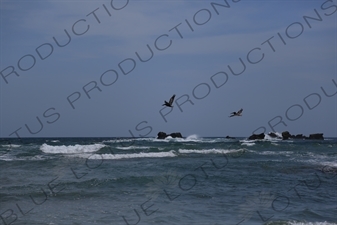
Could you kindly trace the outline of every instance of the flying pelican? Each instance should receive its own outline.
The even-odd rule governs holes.
[[[242,113],[243,109],[240,109],[240,110],[236,112],[232,112],[230,116],[228,117],[238,116],[242,116]]]
[[[174,107],[172,105],[175,97],[175,93],[170,99],[169,102],[165,101],[163,102],[166,102],[162,105],[164,106],[164,105],[168,107]]]

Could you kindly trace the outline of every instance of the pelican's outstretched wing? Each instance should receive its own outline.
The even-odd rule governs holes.
[[[170,98],[169,103],[171,105],[172,105],[175,97],[175,94]]]

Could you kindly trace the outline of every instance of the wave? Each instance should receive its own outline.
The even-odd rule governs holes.
[[[146,146],[130,146],[126,147],[116,147],[117,149],[126,150],[142,149],[150,149],[150,147]]]
[[[274,143],[279,142],[294,142],[291,140],[283,140],[278,138],[274,138],[266,135],[264,138],[265,139],[261,139],[249,140],[248,138],[243,140],[238,141],[240,142],[247,143],[264,142],[270,142]]]
[[[40,161],[49,160],[53,158],[54,157],[47,157],[42,155],[30,156],[19,157],[11,155],[2,155],[4,156],[0,156],[0,160],[5,161]]]
[[[96,159],[100,160],[105,159],[123,159],[142,158],[157,158],[170,157],[174,157],[178,156],[173,152],[175,151],[172,150],[168,152],[159,152],[142,153],[122,154],[96,154],[90,155],[90,159]],[[88,158],[87,155],[82,155],[82,157],[87,158]]]
[[[195,149],[179,149],[178,152],[182,154],[189,154],[193,153],[206,154],[221,154],[234,153],[243,152],[247,150],[245,149],[212,149],[199,149],[201,150]]]
[[[126,147],[130,147],[134,145],[133,141],[134,142],[145,141],[152,143],[150,142],[187,142],[208,143],[229,142],[236,142],[240,139],[228,139],[224,137],[212,138],[206,138],[208,137],[203,138],[196,134],[192,134],[184,138],[173,138],[169,136],[164,139],[157,139],[156,137],[136,138],[118,138],[109,140],[105,140],[101,142],[104,143],[128,143]]]
[[[253,142],[244,142],[240,145],[253,146],[256,144]]]
[[[190,135],[184,139],[192,141],[195,140],[200,140],[200,137],[196,134],[191,134],[193,135]]]
[[[303,163],[310,165],[316,166],[322,168],[330,169],[336,172],[337,172],[337,165],[336,161],[331,161],[334,159],[325,158],[327,159],[308,158],[310,159],[299,159],[296,157],[297,158],[292,158],[289,160],[293,161]]]
[[[283,224],[288,225],[337,225],[336,223],[324,222],[305,222],[289,221],[272,221],[266,224],[269,225],[279,225]]]
[[[173,138],[169,136],[168,137],[164,139],[160,139],[154,138],[151,140],[154,142],[179,142],[184,143],[189,142],[204,143],[208,143],[229,142],[235,142],[239,141],[234,139],[218,138],[202,138],[198,136],[200,135],[195,134],[191,134],[193,135],[190,135],[185,138]]]
[[[66,146],[65,145],[59,146],[53,146],[43,143],[39,149],[45,153],[58,154],[69,154],[88,153],[95,152],[99,150],[104,147],[106,146],[102,144],[82,145],[77,145],[79,144]]]
[[[21,147],[21,145],[13,144],[4,144],[6,145],[1,145],[2,147],[7,148],[16,148]]]
[[[337,168],[337,162],[335,161],[330,162],[329,160],[329,162],[325,162],[321,163],[323,166],[333,168]]]
[[[290,225],[337,225],[337,223],[321,222],[291,222]]]
[[[192,149],[179,149],[178,151],[172,150],[165,152],[142,152],[138,153],[120,154],[80,154],[79,157],[84,158],[90,158],[91,160],[114,159],[123,159],[144,158],[156,158],[173,157],[177,157],[180,153],[181,155],[186,154],[191,154],[195,153],[200,154],[220,154],[237,153],[241,153],[246,151],[246,149]]]
[[[268,150],[264,151],[258,150],[248,150],[249,152],[259,155],[290,155],[297,154],[293,151],[284,151],[286,150],[278,151],[272,151]]]

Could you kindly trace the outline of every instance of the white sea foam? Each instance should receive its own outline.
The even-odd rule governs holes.
[[[0,145],[3,147],[10,148],[16,148],[21,147],[21,145],[13,144],[8,144],[4,145]]]
[[[65,154],[69,154],[88,153],[95,152],[99,150],[104,147],[106,146],[102,144],[82,145],[74,145],[64,146],[66,145],[58,146],[52,146],[44,143],[44,144],[40,146],[40,150],[44,152],[45,153],[60,154],[58,153]]]
[[[242,144],[240,145],[253,146],[254,146],[256,141],[257,140],[249,140],[245,139],[247,140],[242,140],[238,141]]]
[[[290,222],[287,224],[292,225],[337,225],[336,223],[322,222]]]
[[[12,149],[13,148],[17,148],[22,146],[21,145],[13,144],[11,144]]]
[[[95,159],[101,160],[104,159],[123,159],[142,158],[155,158],[172,157],[176,157],[176,155],[172,149],[171,151],[167,152],[156,152],[142,153],[122,154],[96,154],[90,155],[90,160]],[[89,158],[88,157],[87,153],[86,155],[82,155],[82,157],[87,158]]]
[[[189,142],[204,143],[208,143],[225,142],[233,142],[233,140],[221,138],[215,138],[217,139],[211,138],[213,139],[204,138],[200,138],[197,134],[193,134],[191,135],[190,135],[185,138],[173,138],[170,136],[169,136],[164,139],[159,139],[155,138],[151,141],[158,142],[180,142],[184,143]]]
[[[320,163],[324,166],[333,168],[337,168],[337,162],[335,161],[333,162],[326,162]]]
[[[172,142],[170,141],[182,142],[186,140],[183,138],[173,138],[170,136],[169,136],[164,139],[159,139],[155,138],[151,141],[156,142]]]
[[[245,151],[245,149],[230,149],[232,150],[226,149],[200,149],[202,150],[194,149],[178,149],[179,153],[184,154],[198,153],[201,154],[219,154],[234,153],[238,152]]]
[[[283,141],[280,139],[272,139],[266,138],[268,139],[264,138],[266,139],[260,139],[250,140],[246,139],[244,140],[240,140],[239,142],[245,143],[249,143],[264,142],[269,142],[273,143]]]
[[[199,136],[197,134],[194,134],[190,135],[187,137],[186,136],[186,140],[200,140]]]
[[[256,144],[253,142],[244,142],[240,145],[253,146]]]
[[[268,134],[263,134],[265,135],[264,138],[265,139],[260,139],[250,140],[246,139],[244,140],[240,140],[240,142],[258,142],[265,141],[274,142],[285,141],[283,140],[282,139],[282,134],[281,134],[278,132],[273,133],[277,136],[276,137],[272,137]]]
[[[269,140],[281,140],[282,138],[282,134],[278,133],[280,132],[275,132],[274,134],[278,137],[272,137],[268,134],[265,134],[265,135],[264,139]]]
[[[126,150],[141,149],[148,149],[151,147],[145,146],[130,146],[126,147],[116,147],[117,149]]]
[[[327,167],[337,168],[337,160],[336,162],[337,157],[336,156],[328,155],[320,153],[310,152],[304,152],[306,153],[301,153],[301,156],[299,157],[294,157],[289,160],[309,164],[317,166],[329,166]]]
[[[0,156],[0,160],[7,161],[40,161],[49,159],[51,157],[45,157],[41,155],[31,156],[19,157],[11,155],[2,155],[4,156]]]
[[[12,156],[5,155],[1,155],[0,158],[0,160],[5,161],[13,161],[14,159],[14,157]]]
[[[336,161],[330,161],[333,160],[328,158],[324,159],[317,159],[319,158],[311,159],[304,159],[304,160],[296,158],[293,158],[289,160],[291,160],[302,163],[305,163],[310,164],[316,166],[322,167],[337,168],[337,164]]]
[[[262,155],[284,155],[289,156],[290,154],[294,154],[294,152],[290,151],[256,151],[255,153]]]

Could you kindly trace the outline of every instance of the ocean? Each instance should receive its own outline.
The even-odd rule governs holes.
[[[75,225],[112,224],[122,225],[175,224],[246,225],[265,224],[272,225],[276,224],[319,225],[337,224],[337,138],[327,138],[320,140],[280,140],[266,135],[265,139],[250,141],[246,138],[202,137],[193,135],[183,138],[172,138],[161,140],[154,138],[42,138],[0,139],[0,224],[50,225],[71,224]]]

